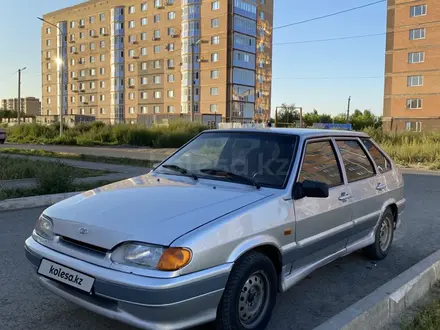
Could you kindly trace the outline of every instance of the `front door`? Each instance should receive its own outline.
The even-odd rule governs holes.
[[[294,268],[297,269],[303,266],[320,260],[345,248],[353,225],[351,208],[352,198],[350,187],[345,184],[341,165],[336,154],[334,142],[330,139],[309,140],[305,147],[304,157],[300,171],[298,181],[310,180],[328,183],[329,189],[329,198],[305,198],[294,201],[296,224],[296,239],[298,247],[295,257]]]

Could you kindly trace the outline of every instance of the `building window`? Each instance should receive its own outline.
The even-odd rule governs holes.
[[[141,34],[141,40],[143,41],[147,40],[147,34],[148,33],[144,32],[142,33]]]
[[[218,105],[216,104],[211,104],[210,107],[210,112],[217,112],[218,110]]]
[[[141,4],[141,11],[147,11],[148,9],[148,4],[145,2]]]
[[[175,12],[169,12],[168,15],[168,20],[173,20],[177,17],[176,16]]]
[[[95,23],[95,17],[94,16],[90,16],[89,19],[89,23],[91,24]]]
[[[134,78],[130,78],[128,81],[128,85],[130,86],[134,86],[135,84],[135,79]]]
[[[84,32],[80,32],[79,34],[79,38],[82,39],[84,39],[85,35],[85,33]]]
[[[71,29],[75,28],[75,22],[73,21],[71,22],[70,23],[70,28],[73,28]]]
[[[167,78],[167,81],[171,83],[174,82],[174,74],[169,74]]]
[[[105,35],[106,33],[106,28],[105,27],[101,27],[100,29],[100,33],[101,35]]]
[[[161,82],[161,77],[159,76],[153,76],[153,83],[156,84],[160,84]]]
[[[425,53],[423,52],[410,52],[408,55],[408,63],[410,63],[411,64],[424,62]]]
[[[159,60],[155,60],[153,63],[153,68],[157,69],[161,67],[160,62]]]
[[[105,101],[105,95],[103,94],[101,95],[100,96],[100,101]]]
[[[51,78],[51,74],[48,74],[47,76],[47,80],[49,81],[53,80]]]
[[[419,28],[417,29],[412,29],[408,32],[410,32],[410,40],[412,40],[425,39],[426,29],[424,28]]]
[[[136,107],[132,106],[130,107],[129,108],[129,113],[131,114],[135,114],[135,108]]]
[[[129,21],[129,28],[134,28],[135,26],[135,21],[133,20],[131,21]]]
[[[101,54],[100,56],[100,60],[101,62],[105,61],[105,54]]]
[[[90,89],[95,89],[96,88],[96,84],[93,80],[91,83],[90,81]]]
[[[260,19],[264,20],[265,18],[265,13],[262,11],[260,11]]]
[[[144,26],[148,24],[148,19],[145,17],[141,19],[141,25]]]
[[[142,62],[141,66],[141,70],[147,70],[148,69],[148,65],[147,62]]]
[[[214,95],[215,96],[219,95],[219,92],[217,87],[214,87],[210,88],[210,95]]]
[[[103,40],[101,41],[100,42],[100,48],[105,48],[105,41]]]
[[[83,19],[82,18],[79,22],[79,26],[82,27],[86,26],[85,25],[85,20]]]
[[[217,53],[212,53],[211,56],[211,62],[218,62],[219,60],[219,54]]]
[[[129,9],[129,14],[134,14],[135,12],[135,6],[130,6]]]
[[[406,122],[406,123],[405,127],[407,131],[421,132],[422,128],[422,123],[420,122]]]
[[[90,95],[90,99],[89,97],[90,101],[91,102],[95,102],[95,96],[94,95]]]
[[[407,83],[408,87],[421,86],[423,86],[423,76],[408,76]]]
[[[427,14],[427,5],[425,4],[421,5],[411,6],[410,9],[410,17],[412,17],[423,16]]]
[[[103,13],[102,12],[99,16],[100,21],[104,21],[105,19],[105,14]]]
[[[90,50],[94,50],[95,48],[95,43],[90,43]]]
[[[146,92],[141,92],[141,99],[148,99],[148,93]]]
[[[162,7],[162,0],[154,0],[154,6],[155,8],[159,8]]]
[[[129,98],[130,100],[134,100],[135,98],[135,93],[134,92],[130,92],[129,94]]]
[[[146,106],[141,106],[141,113],[146,114],[144,113],[148,113],[148,107]]]
[[[170,104],[167,108],[167,112],[170,113],[174,113],[175,111],[175,107],[171,105]]]
[[[105,108],[100,108],[100,114],[105,114]]]
[[[94,37],[95,35],[95,31],[94,30],[90,30],[89,33],[90,37]]]
[[[141,48],[141,55],[143,56],[147,56],[148,52],[146,47],[142,47],[144,48]]]
[[[211,4],[211,9],[214,10],[219,10],[220,8],[220,2],[218,1],[213,1]]]
[[[174,36],[175,34],[175,29],[173,27],[169,27],[168,30],[168,35],[170,36]]]
[[[214,36],[212,37],[211,38],[211,44],[219,44],[220,42],[220,37],[218,36]]]
[[[169,98],[174,98],[174,90],[168,90],[167,94]]]
[[[80,70],[80,77],[85,77],[86,73],[84,69],[82,70]]]
[[[155,91],[154,94],[154,98],[158,99],[161,98],[161,92],[159,91]]]
[[[407,105],[407,109],[421,109],[422,107],[422,99],[408,99],[406,103]]]
[[[160,111],[160,107],[158,106],[154,106],[153,109],[154,113],[159,113]]]
[[[175,64],[174,63],[174,59],[169,59],[168,58],[167,63],[168,68],[174,68]]]
[[[154,52],[155,54],[160,53],[160,45],[155,45],[154,48]]]
[[[144,85],[148,84],[148,78],[146,77],[141,77],[141,84]]]
[[[211,26],[212,28],[216,28],[219,27],[219,18],[215,18],[211,20]]]
[[[105,88],[105,81],[100,81],[100,88]]]
[[[153,19],[154,23],[156,23],[160,22],[160,14],[155,14],[157,15],[154,15]]]
[[[155,40],[160,38],[160,30],[154,30],[154,38]]]
[[[84,52],[86,47],[85,46],[83,43],[81,46],[80,44],[80,51],[83,52]]]
[[[169,51],[173,51],[175,50],[175,46],[174,43],[169,43],[166,47],[167,50]]]
[[[96,69],[90,69],[90,74],[91,76],[95,76],[96,74]]]

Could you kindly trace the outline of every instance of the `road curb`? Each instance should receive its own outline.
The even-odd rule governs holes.
[[[315,330],[335,330],[382,329],[388,325],[401,315],[404,310],[414,304],[428,292],[432,287],[436,283],[440,280],[440,249],[382,286],[369,295],[359,301],[314,329]]]
[[[47,195],[36,196],[11,199],[0,201],[0,211],[5,211],[21,209],[33,208],[38,207],[49,206],[59,202],[63,200],[78,194],[82,192],[75,192],[71,193],[67,193]]]

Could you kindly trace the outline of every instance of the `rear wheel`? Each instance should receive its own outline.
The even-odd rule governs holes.
[[[220,303],[218,309],[216,324],[217,330],[261,330],[265,329],[270,320],[275,305],[278,288],[277,272],[271,260],[265,255],[258,252],[250,252],[238,260],[232,271]]]
[[[375,242],[371,245],[364,249],[367,255],[367,256],[373,259],[377,260],[381,260],[385,258],[388,254],[392,244],[394,233],[394,215],[390,209],[388,208],[384,213],[380,221],[375,233]]]

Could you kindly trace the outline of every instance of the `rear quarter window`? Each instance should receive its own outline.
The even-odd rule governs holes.
[[[384,173],[391,170],[392,169],[391,164],[389,160],[374,144],[371,140],[372,139],[365,138],[361,139],[366,148],[376,164],[380,173]]]
[[[362,148],[360,143],[356,140],[337,140],[336,142],[341,154],[346,172],[348,183],[353,182],[369,178],[375,176],[375,171],[374,166]]]

